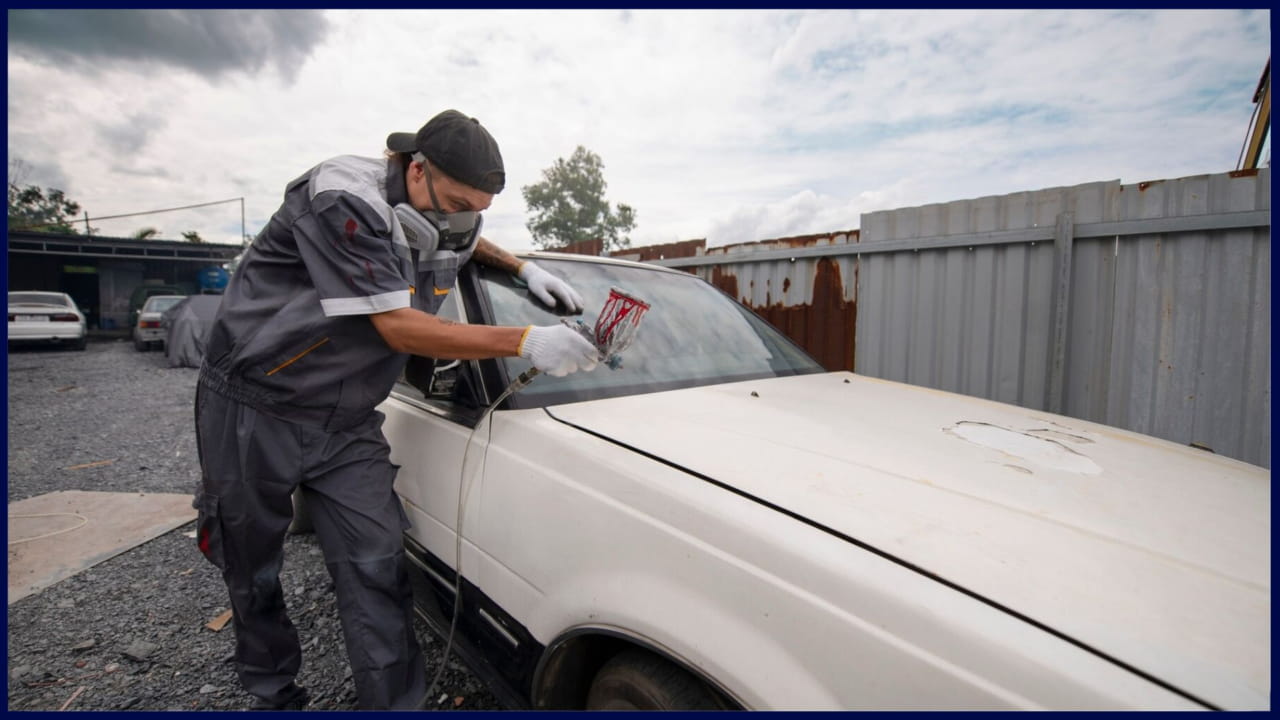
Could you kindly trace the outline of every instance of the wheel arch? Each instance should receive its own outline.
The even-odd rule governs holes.
[[[636,648],[647,651],[688,672],[706,685],[720,699],[726,710],[742,710],[746,707],[718,682],[656,642],[618,628],[596,627],[579,627],[564,633],[547,645],[535,669],[530,695],[531,705],[534,709],[584,709],[592,681],[599,670],[608,660],[624,650]]]

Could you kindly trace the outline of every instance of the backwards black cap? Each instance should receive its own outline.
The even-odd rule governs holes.
[[[387,137],[387,148],[394,152],[420,152],[436,166],[455,179],[485,192],[497,195],[505,186],[505,173],[502,158],[495,140],[476,118],[469,117],[456,110],[445,110],[429,120],[416,134],[407,132],[393,133]]]

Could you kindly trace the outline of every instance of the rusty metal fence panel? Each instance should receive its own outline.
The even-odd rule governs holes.
[[[828,369],[852,369],[854,365],[857,257],[851,253],[826,257],[806,256],[802,254],[820,248],[840,250],[858,241],[858,231],[846,231],[827,235],[815,235],[709,248],[699,260],[712,263],[697,267],[698,274],[756,312],[800,345]],[[755,260],[762,255],[781,255],[770,262]]]
[[[1129,185],[1111,181],[866,214],[860,230],[707,249],[698,257],[658,259],[654,262],[699,273],[788,333],[827,367],[1002,401],[1087,419],[1207,449],[1270,468],[1270,168]]]

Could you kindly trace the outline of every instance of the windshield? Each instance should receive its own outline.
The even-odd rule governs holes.
[[[8,304],[38,304],[70,307],[69,302],[65,295],[58,293],[26,292],[10,292],[8,295]]]
[[[787,338],[713,286],[687,273],[604,263],[538,258],[537,265],[570,283],[584,298],[585,313],[571,318],[592,328],[613,286],[650,304],[631,346],[621,354],[621,366],[616,369],[601,365],[591,372],[581,372],[562,377],[542,375],[513,398],[515,407],[529,407],[760,378],[823,372],[823,368]],[[562,319],[530,295],[523,282],[505,272],[483,272],[481,286],[499,325],[549,325]],[[531,367],[529,361],[518,358],[501,359],[510,380]]]
[[[185,298],[185,296],[154,296],[149,298],[143,308],[143,312],[153,313],[165,311]]]

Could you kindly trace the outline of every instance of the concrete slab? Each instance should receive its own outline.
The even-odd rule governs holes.
[[[64,579],[194,520],[197,512],[191,507],[192,496],[187,494],[131,493],[60,491],[8,504],[8,604],[39,591]]]

